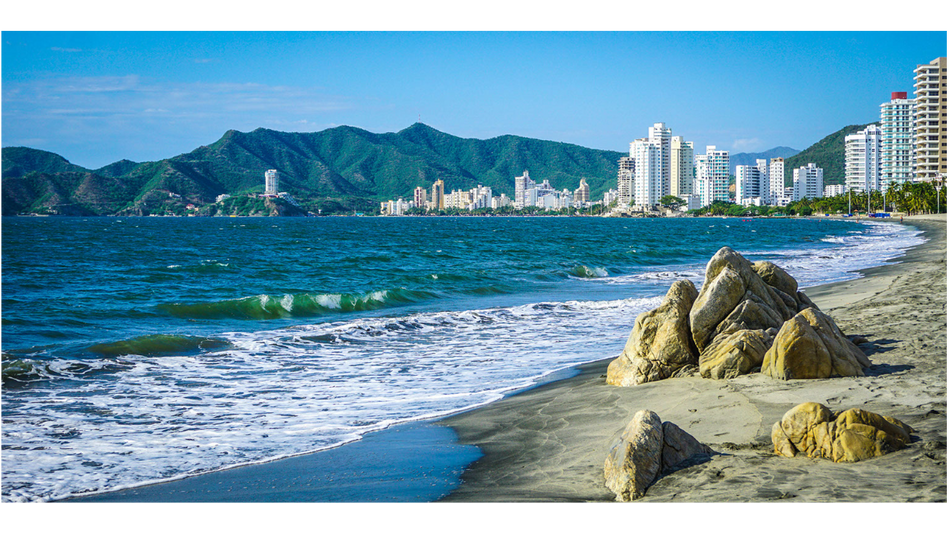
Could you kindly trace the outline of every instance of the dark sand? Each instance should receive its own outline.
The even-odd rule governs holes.
[[[867,377],[784,382],[753,374],[727,381],[685,378],[626,388],[606,386],[603,376],[610,359],[580,366],[578,376],[548,383],[477,409],[436,422],[399,425],[335,449],[263,464],[235,468],[170,482],[69,500],[75,502],[412,502],[433,500],[515,502],[612,501],[614,497],[604,486],[603,463],[610,445],[638,409],[651,409],[721,452],[706,463],[665,476],[651,487],[642,502],[745,502],[774,501],[823,502],[946,501],[946,220],[944,216],[906,220],[926,231],[927,242],[894,263],[865,271],[859,280],[806,289],[807,294],[849,334],[862,334],[871,342],[863,347],[874,363]],[[835,409],[858,407],[897,417],[916,428],[916,441],[909,449],[856,464],[834,464],[826,460],[776,458],[771,452],[770,427],[790,408],[803,401],[819,401]],[[449,495],[461,467],[481,456],[474,444],[485,454],[462,474],[463,483]]]

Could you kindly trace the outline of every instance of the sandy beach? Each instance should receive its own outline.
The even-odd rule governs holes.
[[[614,495],[604,486],[603,463],[610,447],[637,410],[648,409],[681,427],[717,452],[708,462],[682,469],[659,479],[640,502],[946,502],[946,362],[946,216],[906,217],[906,222],[923,230],[928,241],[892,263],[863,271],[861,279],[805,289],[808,296],[835,320],[845,334],[864,336],[869,342],[859,345],[873,363],[865,377],[780,381],[756,373],[729,380],[679,378],[624,388],[604,384],[608,359],[581,367],[579,376],[545,385],[439,422],[457,431],[461,443],[477,445],[485,455],[464,471],[462,485],[446,497],[444,501],[513,502],[614,501]],[[856,407],[895,417],[915,428],[914,441],[909,448],[877,458],[850,464],[803,457],[785,458],[774,455],[770,436],[771,426],[790,408],[807,401],[823,403],[835,411]]]
[[[708,463],[695,465],[660,478],[640,502],[946,502],[946,217],[910,217],[905,221],[924,230],[927,242],[887,265],[863,271],[861,279],[805,289],[808,296],[835,319],[846,335],[862,334],[869,342],[860,346],[874,363],[865,377],[780,381],[756,373],[729,380],[678,378],[626,388],[605,385],[606,366],[617,355],[579,367],[575,377],[552,381],[476,409],[440,420],[394,426],[335,449],[156,484],[66,500],[70,502],[441,502],[612,502],[615,496],[604,486],[603,465],[609,448],[636,411],[647,408],[681,427],[717,452]],[[771,426],[791,407],[806,401],[822,402],[834,410],[858,407],[899,418],[917,430],[911,448],[854,464],[835,464],[827,460],[776,457],[772,452]],[[456,482],[461,467],[473,461],[461,475],[461,485]]]

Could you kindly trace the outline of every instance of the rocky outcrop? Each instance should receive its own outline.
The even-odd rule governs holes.
[[[609,365],[607,373],[607,383],[612,385],[627,386],[669,378],[684,367],[697,364],[697,351],[693,345],[689,325],[689,312],[698,293],[693,283],[686,280],[673,283],[659,307],[638,316],[622,354]]]
[[[616,501],[629,501],[641,498],[649,487],[665,472],[690,461],[712,454],[712,450],[672,423],[662,422],[657,414],[649,410],[641,410],[634,415],[621,436],[611,448],[604,465],[604,473],[607,487],[616,494]]]
[[[897,419],[858,409],[850,409],[836,414],[820,403],[807,402],[792,408],[772,428],[772,441],[775,453],[781,456],[793,457],[799,454],[814,458],[826,458],[838,462],[855,462],[905,448],[911,441],[912,428]]]
[[[689,281],[678,281],[673,284],[659,308],[639,315],[621,356],[609,365],[606,383],[619,386],[629,386],[697,372],[704,378],[727,379],[768,367],[770,376],[782,379],[861,375],[870,362],[855,345],[845,338],[831,319],[822,313],[798,287],[797,281],[777,265],[766,261],[752,263],[729,247],[723,247],[711,259],[706,268],[704,285],[699,293]],[[775,341],[780,334],[782,343]]]
[[[778,379],[825,378],[836,376],[864,376],[864,369],[870,366],[870,361],[857,346],[845,337],[830,317],[813,308],[807,308],[800,312],[782,326],[764,357],[761,372]]]

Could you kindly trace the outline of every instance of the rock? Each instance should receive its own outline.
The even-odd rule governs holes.
[[[755,368],[761,366],[765,355],[772,341],[771,336],[764,330],[740,330],[725,337],[719,336],[702,353],[699,358],[699,372],[703,378],[724,379],[733,378],[750,372]]]
[[[764,282],[788,295],[796,295],[798,291],[798,284],[796,280],[784,270],[773,263],[768,261],[757,261],[752,264],[753,270],[760,275]]]
[[[693,283],[687,280],[681,280],[673,283],[659,307],[639,315],[622,354],[609,365],[607,372],[607,384],[619,386],[629,386],[669,378],[682,368],[697,364],[697,351],[693,345],[689,322],[689,312],[698,293]]]
[[[870,366],[870,361],[850,340],[846,338],[829,317],[814,308],[807,308],[796,315],[782,326],[774,340],[772,345],[765,355],[761,372],[775,378],[781,379],[826,378],[833,376],[864,376],[863,369]]]
[[[819,310],[818,306],[811,301],[803,292],[799,291],[797,293],[797,299],[799,303],[798,312],[802,311],[807,308],[813,308]]]
[[[796,313],[796,307],[790,307],[774,288],[767,284],[754,268],[752,263],[730,248],[725,246],[712,257],[706,268],[705,282],[690,312],[690,325],[694,342],[701,353],[717,335],[729,334],[740,329],[748,329],[738,324],[744,321],[756,322],[755,328],[765,329],[778,326]],[[768,272],[773,272],[775,277],[790,276],[775,267]],[[743,302],[755,303],[743,306],[736,316],[732,315]]]
[[[826,458],[838,462],[853,462],[881,455],[904,448],[910,444],[913,429],[897,419],[858,409],[850,409],[835,415],[827,407],[817,403],[803,403],[791,409],[772,428],[772,441],[775,453],[781,456],[792,457],[799,453],[814,458]]]
[[[654,411],[642,410],[635,414],[616,443],[611,448],[604,466],[604,471],[607,487],[616,494],[617,501],[629,501],[641,498],[660,472],[662,464],[662,425],[658,415]]]
[[[657,480],[661,474],[685,463],[715,453],[711,449],[671,422],[662,422],[657,414],[649,410],[641,410],[636,413],[626,427],[618,440],[611,448],[604,465],[604,473],[607,487],[616,494],[616,501],[629,501],[638,499],[645,495],[647,488]]]

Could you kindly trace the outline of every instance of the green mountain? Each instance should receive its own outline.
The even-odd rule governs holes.
[[[788,158],[799,153],[800,151],[789,147],[779,146],[763,152],[753,153],[738,153],[730,155],[730,171],[732,175],[736,174],[736,167],[739,165],[755,165],[757,159],[764,159],[769,161],[773,158]]]
[[[581,177],[587,179],[593,199],[615,185],[617,161],[624,153],[584,148],[576,145],[507,135],[487,140],[457,138],[419,123],[396,133],[376,134],[353,127],[343,126],[313,133],[291,133],[260,129],[247,133],[230,130],[219,141],[186,154],[155,162],[137,163],[124,160],[96,170],[83,169],[52,153],[20,147],[3,148],[3,214],[46,211],[76,214],[143,214],[167,212],[172,204],[178,212],[186,202],[200,207],[214,203],[217,195],[262,192],[264,170],[277,169],[280,173],[281,189],[293,195],[304,208],[325,212],[374,209],[379,201],[401,197],[410,199],[417,185],[430,189],[435,180],[443,179],[447,190],[472,188],[479,184],[491,187],[495,194],[513,194],[513,178],[528,169],[535,180],[548,179],[554,188],[575,190]]]
[[[793,169],[805,166],[810,162],[823,169],[823,179],[825,185],[843,184],[845,180],[845,136],[856,133],[866,128],[870,124],[847,126],[838,131],[827,136],[803,151],[785,159],[785,187],[791,186],[793,182]]]

